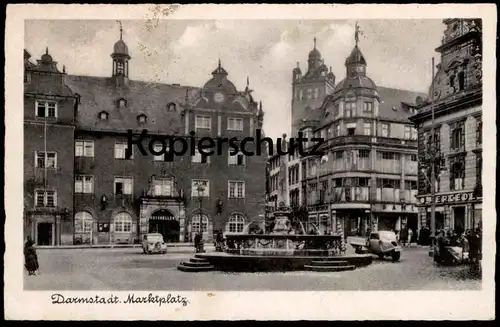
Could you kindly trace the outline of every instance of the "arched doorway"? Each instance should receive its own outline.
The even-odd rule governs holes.
[[[74,220],[74,243],[78,245],[79,244],[87,244],[91,243],[92,232],[93,224],[94,219],[90,213],[85,211],[81,211],[76,214]]]
[[[157,211],[153,213],[149,219],[149,233],[159,233],[163,235],[164,241],[170,243],[179,242],[180,228],[179,222],[171,212],[167,210],[163,209]]]

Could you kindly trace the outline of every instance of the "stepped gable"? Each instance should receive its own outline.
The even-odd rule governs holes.
[[[131,130],[138,131],[145,129],[152,133],[165,133],[173,135],[184,134],[183,109],[186,103],[186,95],[188,103],[199,97],[199,88],[130,80],[125,85],[118,87],[114,84],[111,78],[103,77],[68,75],[66,81],[71,90],[80,96],[80,102],[76,122],[78,128],[114,132]],[[142,114],[146,116],[146,122],[139,123],[138,116]],[[99,115],[102,111],[108,114],[107,119],[100,119]],[[125,99],[125,105],[120,108],[119,103],[121,99]],[[175,109],[170,105],[175,103]]]

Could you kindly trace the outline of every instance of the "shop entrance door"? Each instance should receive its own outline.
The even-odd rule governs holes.
[[[149,233],[159,233],[163,235],[164,241],[168,243],[172,243],[179,242],[180,234],[180,224],[175,217],[170,211],[166,210],[159,210],[152,215],[149,220]]]

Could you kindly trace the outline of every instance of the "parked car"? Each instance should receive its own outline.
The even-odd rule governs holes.
[[[144,235],[144,237],[142,243],[142,248],[144,253],[152,254],[153,253],[166,253],[167,251],[167,244],[164,242],[163,235],[158,233],[151,233]]]
[[[401,256],[402,248],[398,242],[396,236],[395,232],[391,231],[380,231],[376,232],[372,232],[366,240],[364,245],[359,240],[355,240],[351,241],[351,245],[355,248],[355,252],[358,253],[368,252],[374,254],[378,256],[382,259],[387,256],[391,257],[393,261],[399,261]]]

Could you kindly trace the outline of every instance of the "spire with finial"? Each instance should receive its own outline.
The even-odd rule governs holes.
[[[314,49],[316,49],[316,38],[315,36],[313,40],[314,42]]]
[[[357,46],[359,42],[359,36],[364,34],[363,33],[363,32],[360,27],[357,21],[356,20],[355,27],[355,45]]]
[[[246,85],[248,89],[249,87],[249,76],[247,76],[247,78]]]
[[[66,73],[66,69],[64,64],[63,67],[63,73]]]
[[[48,47],[46,47],[46,53],[44,54],[48,55],[49,54],[48,49]]]
[[[122,24],[120,20],[117,20],[118,24],[119,22],[120,32],[120,40],[122,40],[123,29],[122,28]]]
[[[221,68],[221,61],[219,57],[218,62],[218,68]]]

